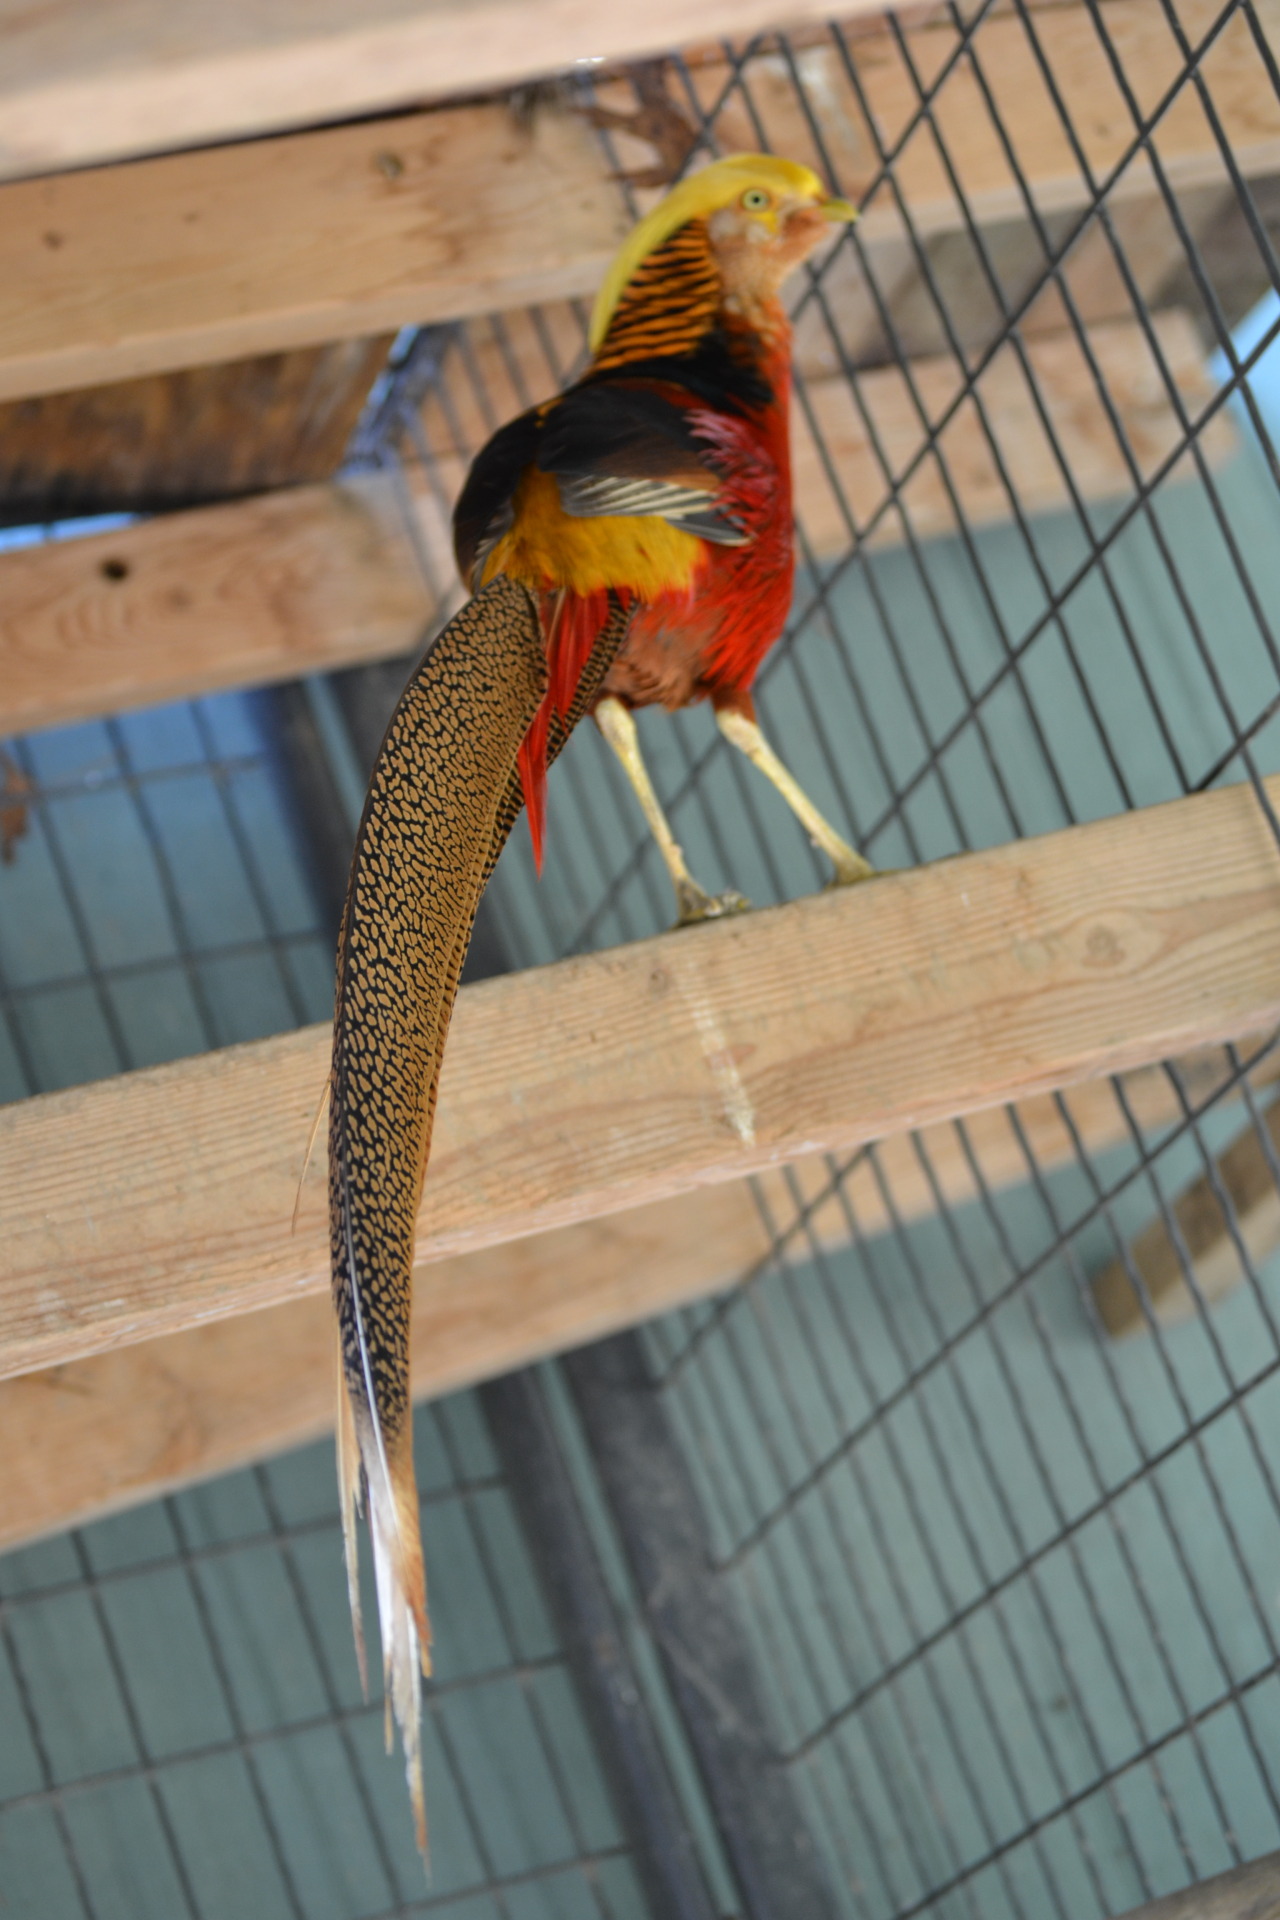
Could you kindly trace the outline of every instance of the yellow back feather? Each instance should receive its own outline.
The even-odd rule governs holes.
[[[706,216],[732,203],[750,187],[761,187],[772,195],[826,202],[828,193],[818,175],[807,166],[768,155],[742,154],[722,159],[681,181],[635,226],[612,263],[597,296],[590,327],[589,342],[593,354],[601,346],[622,293],[642,262],[690,219]]]

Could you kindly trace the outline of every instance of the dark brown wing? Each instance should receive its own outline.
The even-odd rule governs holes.
[[[742,545],[745,535],[718,505],[723,483],[705,444],[701,443],[689,408],[645,381],[596,381],[571,389],[545,417],[537,455],[537,468],[556,477],[562,508],[576,518],[616,515],[657,515],[716,544]]]

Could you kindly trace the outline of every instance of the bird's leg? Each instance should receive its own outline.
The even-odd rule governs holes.
[[[845,842],[818,810],[768,743],[754,718],[735,708],[726,706],[717,709],[716,720],[723,735],[748,758],[777,789],[816,845],[829,856],[835,866],[835,885],[848,885],[872,876],[876,871],[865,858]]]
[[[630,710],[612,695],[599,700],[593,715],[602,734],[616,753],[628,777],[667,868],[676,896],[680,926],[746,909],[749,904],[743,895],[730,890],[718,896],[709,895],[693,878],[652,785],[640,749],[636,725]]]

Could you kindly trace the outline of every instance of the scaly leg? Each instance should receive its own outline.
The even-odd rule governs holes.
[[[871,876],[876,872],[868,861],[845,842],[817,809],[768,743],[755,720],[735,709],[723,708],[716,712],[717,722],[724,736],[748,758],[777,789],[817,846],[827,854],[835,865],[835,885],[849,885]]]
[[[683,925],[744,910],[750,905],[742,895],[732,890],[715,897],[709,894],[692,878],[652,785],[640,750],[637,728],[631,712],[615,697],[607,696],[598,702],[593,714],[602,734],[616,753],[628,777],[670,875],[678,906],[678,924]]]

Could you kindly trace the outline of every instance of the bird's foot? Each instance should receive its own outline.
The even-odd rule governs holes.
[[[676,883],[678,915],[676,926],[681,927],[748,911],[751,903],[745,896],[731,888],[718,895],[710,895],[690,877]]]
[[[879,870],[852,848],[846,847],[839,853],[827,848],[833,860],[835,871],[832,879],[828,884],[829,890],[853,885],[876,876]]]

